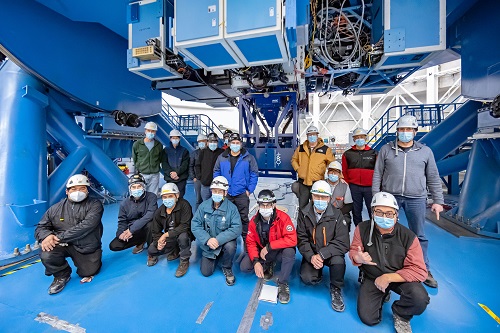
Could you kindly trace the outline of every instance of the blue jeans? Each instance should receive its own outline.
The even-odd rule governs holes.
[[[371,218],[371,210],[372,190],[372,186],[361,186],[354,184],[349,184],[350,189],[353,202],[353,211],[352,209],[353,217],[353,221],[356,226],[364,220],[362,220],[363,200],[367,209],[370,220]]]
[[[425,225],[426,203],[426,198],[408,198],[401,196],[394,195],[399,206],[400,210],[403,209],[408,222],[409,229],[414,232],[417,236],[421,245],[423,253],[424,261],[428,270],[429,270],[428,249],[428,240],[425,234],[424,225]]]
[[[223,268],[231,269],[232,267],[237,245],[236,240],[232,240],[222,245],[222,249],[219,255],[215,259],[207,258],[202,256],[201,260],[200,269],[202,274],[206,277],[210,276],[214,273],[216,264],[219,262]]]

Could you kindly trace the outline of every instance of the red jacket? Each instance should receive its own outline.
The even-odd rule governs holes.
[[[269,240],[268,249],[273,250],[294,247],[297,245],[297,236],[295,228],[289,216],[284,212],[278,209],[275,209],[276,215],[274,220],[270,222],[271,224],[269,234]],[[251,261],[258,259],[260,255],[260,251],[264,246],[261,242],[257,229],[256,218],[261,219],[259,212],[250,220],[249,224],[248,233],[246,238],[246,242],[248,254]]]
[[[378,153],[366,144],[364,150],[357,150],[355,144],[352,148],[344,152],[342,156],[342,171],[344,178],[347,183],[362,186],[372,186],[372,182],[377,154]]]

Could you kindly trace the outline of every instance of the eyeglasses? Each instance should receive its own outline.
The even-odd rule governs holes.
[[[381,217],[394,218],[395,215],[396,217],[396,213],[391,211],[385,212],[384,212],[380,210],[374,210],[375,217],[376,216]]]

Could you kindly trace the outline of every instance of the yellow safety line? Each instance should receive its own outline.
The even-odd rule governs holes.
[[[500,324],[500,319],[494,312],[490,310],[487,306],[480,303],[477,304],[484,310],[499,324]]]
[[[0,277],[4,277],[5,276],[10,275],[22,269],[28,268],[29,267],[37,263],[41,262],[41,260],[39,259],[35,261],[29,264],[28,264],[21,266],[20,267],[13,270],[0,275]]]

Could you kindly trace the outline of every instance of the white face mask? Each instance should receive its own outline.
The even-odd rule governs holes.
[[[74,202],[80,202],[84,200],[87,197],[88,193],[79,191],[74,191],[76,192],[71,192],[69,195],[69,199]]]
[[[266,218],[270,217],[273,213],[273,208],[259,208],[259,213],[260,213],[262,217]]]

